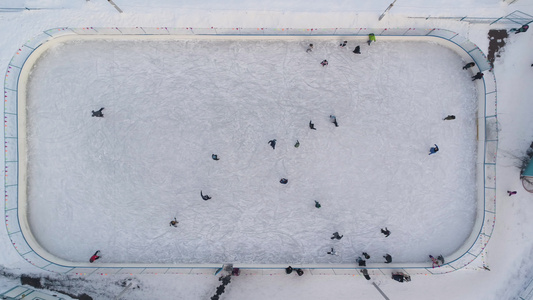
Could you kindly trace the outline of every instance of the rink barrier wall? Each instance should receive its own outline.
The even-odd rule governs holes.
[[[301,40],[350,38],[366,42],[369,33],[374,33],[378,42],[382,40],[423,41],[438,43],[453,50],[466,62],[475,61],[473,72],[485,72],[483,79],[474,82],[478,93],[477,132],[478,146],[476,167],[477,171],[478,201],[476,217],[472,232],[463,245],[454,253],[446,257],[446,263],[434,269],[430,263],[369,263],[366,268],[371,276],[386,275],[400,271],[410,274],[445,274],[463,268],[479,257],[483,258],[484,250],[493,233],[496,216],[496,160],[498,144],[497,97],[496,79],[491,66],[484,53],[474,43],[452,31],[434,28],[210,28],[137,27],[132,28],[102,27],[67,28],[47,29],[21,46],[11,60],[6,71],[4,84],[5,190],[5,223],[10,240],[17,251],[28,262],[41,269],[53,272],[80,276],[97,274],[102,275],[125,274],[214,274],[224,263],[200,264],[163,264],[91,263],[70,262],[54,256],[40,246],[33,235],[26,217],[27,208],[26,147],[26,82],[32,67],[42,53],[52,45],[68,39],[108,38],[119,39],[201,39],[232,38],[261,39],[296,39]],[[290,264],[295,268],[302,268],[308,275],[361,275],[361,268],[354,264]],[[233,263],[234,267],[241,269],[241,275],[284,275],[287,264],[245,264]]]

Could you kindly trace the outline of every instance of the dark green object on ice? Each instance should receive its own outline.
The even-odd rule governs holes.
[[[317,201],[315,201],[315,207],[317,208],[321,208],[321,206],[319,202]]]

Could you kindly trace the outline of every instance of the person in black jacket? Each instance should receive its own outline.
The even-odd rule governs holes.
[[[478,72],[476,75],[472,76],[472,81],[479,79],[482,79],[484,75],[482,72]]]
[[[275,149],[276,143],[276,139],[272,139],[274,140],[271,140],[267,143],[274,149]]]
[[[331,239],[335,239],[339,240],[342,239],[343,235],[339,235],[339,234],[338,232],[334,232],[332,237],[331,238]]]
[[[206,201],[211,199],[211,197],[207,195],[203,195],[203,193],[201,190],[201,195],[202,199]]]
[[[470,68],[475,66],[475,63],[473,62],[469,62],[471,63],[467,63],[464,67],[463,65],[463,70],[466,70]]]
[[[93,109],[92,113],[92,117],[104,117],[103,113],[102,112],[104,108],[103,107],[101,108],[97,111],[94,111]]]

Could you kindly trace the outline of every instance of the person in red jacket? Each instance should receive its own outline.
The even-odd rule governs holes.
[[[90,263],[92,263],[96,260],[100,258],[100,256],[98,255],[100,251],[99,249],[98,251],[96,251],[90,259]]]

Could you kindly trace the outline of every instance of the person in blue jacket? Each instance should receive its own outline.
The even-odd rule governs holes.
[[[435,146],[430,148],[430,153],[428,155],[434,154],[438,152],[439,150],[438,146],[435,144],[433,145]]]

